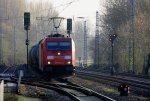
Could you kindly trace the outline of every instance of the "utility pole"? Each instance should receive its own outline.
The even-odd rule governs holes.
[[[130,72],[134,73],[135,72],[134,69],[134,0],[130,0],[130,29],[129,42],[129,68]]]
[[[84,54],[83,59],[83,63],[86,68],[87,66],[87,32],[86,25],[86,21],[84,21],[84,49],[83,53],[84,51],[83,56]]]
[[[95,57],[94,61],[95,65],[99,67],[99,14],[100,13],[96,12],[96,27],[95,40]]]

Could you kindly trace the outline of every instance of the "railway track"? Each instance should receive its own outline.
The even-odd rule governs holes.
[[[124,72],[120,73],[116,73],[113,75],[115,75],[119,76],[117,75],[121,76],[125,76],[134,78],[139,79],[141,79],[150,80],[150,76],[147,75],[137,74],[130,73]],[[87,72],[91,71],[95,73],[106,74],[110,74],[110,71],[106,70],[105,71],[103,70],[96,69],[92,70],[94,69],[89,70],[91,69],[87,69],[83,68],[85,69],[77,69],[80,71],[87,71]]]
[[[116,101],[108,97],[98,93],[94,91],[89,89],[76,84],[72,83],[68,81],[62,80],[56,83],[45,82],[41,81],[36,81],[22,80],[21,83],[22,84],[33,86],[41,87],[44,88],[53,90],[62,94],[69,97],[71,100],[76,101]],[[17,83],[17,79],[12,79],[14,80],[5,80],[5,82],[8,82]]]
[[[129,73],[118,73],[117,75],[127,76],[132,77],[138,78],[139,80],[139,78],[144,79],[150,80],[150,76],[144,75],[139,75],[141,74],[137,75]]]
[[[101,74],[94,73],[90,72],[86,72],[76,71],[77,76],[92,80],[95,80],[103,83],[108,84],[114,87],[116,87],[116,90],[118,86],[123,83],[127,83],[129,86],[131,90],[130,91],[137,94],[145,96],[149,96],[150,94],[150,89],[149,91],[150,87],[150,82],[147,82],[136,80],[125,78],[124,78],[117,76],[113,76]]]
[[[32,78],[31,74],[32,75],[36,73],[29,73],[29,71],[27,71],[30,75],[29,74],[30,78],[30,80],[27,75],[21,82],[21,84],[23,84],[40,87],[48,89],[51,89],[63,94],[67,95],[69,97],[74,101],[108,101],[112,101],[114,100],[110,98],[101,94],[99,94],[91,90],[73,83],[66,81],[60,81],[56,83],[44,82],[47,80],[41,80],[45,78],[38,77],[34,78],[34,75]],[[101,74],[98,75],[97,73],[87,72],[89,73],[85,72],[78,71],[76,72],[77,76],[78,76],[86,78],[93,80],[99,81],[100,82],[107,83],[110,85],[111,85],[117,89],[118,85],[122,83],[126,83],[129,84],[130,88],[131,88],[131,92],[135,93],[140,95],[149,96],[150,92],[149,90],[150,88],[150,83],[148,82],[141,81],[137,80],[131,80],[127,78],[123,78],[118,76],[113,76]],[[17,66],[12,68],[11,69],[7,68],[2,72],[5,73],[15,73],[18,69],[18,67],[21,68],[18,70],[22,69],[25,71],[26,71],[26,67],[25,69],[26,66]],[[13,82],[17,83],[18,80],[12,79]],[[6,82],[12,82],[8,80],[8,81],[6,80]]]

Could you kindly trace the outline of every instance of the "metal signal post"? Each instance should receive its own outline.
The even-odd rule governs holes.
[[[27,69],[28,67],[28,61],[29,63],[28,58],[28,48],[29,42],[28,35],[28,31],[30,28],[30,12],[25,12],[24,15],[24,29],[26,30],[27,34],[26,44],[27,46]]]
[[[111,54],[112,52],[111,59],[111,64],[112,62],[111,67],[111,75],[114,75],[114,68],[113,55],[114,51],[113,53],[114,41],[117,36],[116,34],[112,34],[110,35],[109,36],[109,40],[111,43],[112,50]]]

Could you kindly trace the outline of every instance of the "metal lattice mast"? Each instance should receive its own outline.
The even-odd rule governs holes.
[[[84,54],[83,58],[83,62],[84,66],[87,66],[87,34],[86,25],[86,21],[84,21],[84,48],[83,53],[84,51],[83,56]]]
[[[129,42],[129,70],[134,73],[134,0],[130,0],[130,29]]]
[[[99,66],[99,15],[97,11],[96,14],[96,27],[95,40],[95,57],[94,62],[96,66]]]

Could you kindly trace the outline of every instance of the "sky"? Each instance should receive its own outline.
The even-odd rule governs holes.
[[[59,7],[55,10],[59,10],[58,11],[60,15],[58,15],[64,17],[68,18],[71,18],[84,17],[91,20],[91,22],[95,23],[96,19],[96,11],[100,11],[99,10],[103,11],[104,8],[103,7],[105,0],[52,0],[54,5],[54,6],[58,6],[62,4],[66,4],[72,2],[69,6],[69,4],[65,6]]]
[[[104,8],[102,7],[105,1],[106,0],[34,0],[34,2],[45,2],[49,1],[53,3],[54,7],[56,7],[56,9],[59,13],[59,16],[65,17],[69,18],[67,17],[85,17],[94,18],[96,15],[96,11],[101,10]],[[33,1],[31,0],[26,0],[29,1]]]
[[[82,17],[86,18],[83,20],[87,20],[87,18],[89,22],[90,20],[91,27],[93,27],[92,29],[94,30],[96,19],[96,11],[100,11],[99,10],[103,11],[104,8],[103,7],[105,0],[52,0],[54,7],[57,7],[56,9],[59,13],[59,16],[67,18],[74,18],[74,20],[78,20],[77,16],[78,17]],[[65,5],[60,7],[58,7],[60,5]],[[72,3],[70,3],[71,1]],[[69,2],[70,4],[68,4]],[[65,4],[67,4],[66,6]]]
[[[54,8],[55,6],[56,11],[58,11],[59,15],[59,17],[72,18],[74,18],[74,20],[79,20],[75,18],[79,17],[83,17],[85,18],[84,20],[88,19],[92,25],[94,27],[95,27],[96,15],[96,11],[101,11],[99,10],[103,11],[104,8],[103,7],[105,0],[50,0],[51,3],[52,1]],[[34,2],[46,2],[49,0],[34,0]],[[33,0],[29,0],[27,1],[31,1]]]

